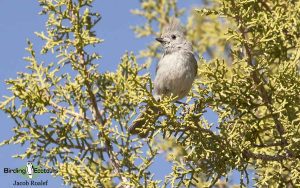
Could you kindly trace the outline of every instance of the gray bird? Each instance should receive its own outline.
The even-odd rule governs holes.
[[[166,25],[163,29],[161,37],[155,39],[162,44],[163,50],[164,52],[160,60],[157,65],[155,78],[154,83],[154,98],[159,101],[162,97],[171,95],[176,96],[176,101],[186,96],[190,90],[193,82],[197,74],[197,62],[194,56],[192,48],[192,44],[185,38],[185,34],[184,29],[181,25],[178,19],[173,18],[168,25]],[[154,115],[158,118],[159,117],[159,113],[157,109],[151,109],[147,108],[133,123],[128,129],[131,134],[139,134],[140,137],[145,137],[149,133],[141,133],[140,130],[146,123],[145,114]]]

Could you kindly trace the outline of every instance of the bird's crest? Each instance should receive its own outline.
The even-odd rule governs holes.
[[[179,19],[174,17],[172,18],[171,18],[169,23],[163,27],[162,33],[167,33],[176,31],[181,33],[185,33],[185,29],[184,28],[180,23]]]

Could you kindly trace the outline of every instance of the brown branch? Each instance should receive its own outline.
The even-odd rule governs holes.
[[[285,155],[278,155],[280,154],[275,155],[261,154],[256,154],[248,150],[246,150],[242,152],[243,156],[246,158],[258,160],[269,161],[280,161],[287,160],[293,158],[300,158],[300,156],[294,154],[290,151],[287,150]],[[194,128],[186,128],[180,131],[185,131],[189,130],[196,134],[197,131],[210,135],[212,139],[213,138],[221,142],[226,140],[223,139],[219,136],[213,133],[211,130],[202,128],[196,125],[198,125],[198,124],[196,120],[193,121],[197,127],[195,130],[191,130]],[[279,143],[274,142],[276,143],[262,144],[264,143],[257,145],[259,144],[253,144],[254,147],[271,147],[280,146],[282,147],[287,146],[287,143],[277,142]]]
[[[284,155],[274,155],[260,154],[256,154],[252,152],[248,151],[244,151],[243,154],[244,157],[248,158],[257,159],[255,160],[271,161],[280,161],[287,160],[291,158],[299,158],[299,156],[295,156],[290,154]]]
[[[287,144],[287,142],[283,137],[285,131],[283,126],[279,120],[279,116],[277,113],[275,114],[272,108],[272,103],[271,98],[261,82],[260,78],[261,76],[257,70],[254,70],[251,75],[254,82],[258,88],[259,90],[264,103],[272,116],[272,120],[273,119],[277,130],[282,141],[282,143]],[[243,44],[248,58],[248,65],[254,68],[255,68],[255,65],[253,61],[253,58],[251,50],[252,50],[250,46],[244,41],[247,41],[246,30],[243,25],[241,17],[238,14],[235,18],[237,22],[241,25],[239,29],[242,35],[243,40],[244,40]],[[232,2],[232,6],[235,7],[235,5],[234,1],[230,1]],[[266,83],[264,80],[263,83]]]
[[[99,110],[95,94],[93,93],[92,86],[89,80],[88,81],[89,76],[89,72],[87,69],[87,63],[85,60],[84,54],[85,54],[82,46],[75,46],[76,50],[78,54],[77,59],[78,59],[80,64],[83,71],[82,75],[84,79],[84,83],[86,87],[88,94],[93,110],[95,121],[100,124],[104,126],[105,122]],[[121,167],[113,153],[113,148],[111,144],[110,139],[104,134],[100,132],[100,134],[106,141],[106,150],[110,159],[113,168],[116,174],[120,174],[119,175],[123,173]],[[79,15],[75,15],[73,10],[70,10],[69,14],[70,14],[72,18],[78,25],[80,24]],[[128,181],[126,177],[121,177],[122,181],[125,183],[129,182]],[[78,36],[79,36],[80,43],[82,44],[82,39],[79,34]],[[90,137],[92,141],[94,140],[92,135],[90,135]],[[80,29],[79,27],[77,33],[80,33]],[[69,3],[72,4],[72,2]],[[128,187],[130,186],[125,186]]]
[[[77,149],[83,151],[83,150],[90,151],[101,152],[105,151],[105,148],[97,148],[93,147],[90,145],[85,146],[85,147],[83,146],[71,144],[66,143],[66,142],[64,143],[60,141],[58,140],[60,139],[55,139],[45,130],[40,130],[44,132],[43,133],[42,135],[45,135],[47,139],[48,140],[54,144],[59,145],[57,146],[65,147],[69,149]],[[34,132],[39,134],[41,133],[38,132]],[[35,131],[34,128],[33,130]]]
[[[112,165],[114,169],[114,171],[116,174],[116,175],[120,176],[120,177],[125,184],[129,182],[128,181],[127,178],[121,175],[124,172],[121,169],[121,167],[118,162],[118,160],[111,150],[108,150],[108,155],[111,161]],[[128,188],[131,186],[127,185],[125,186],[124,187]],[[116,186],[119,187],[123,187],[123,186]]]
[[[90,96],[90,99],[92,103],[93,107],[95,111],[95,116],[98,121],[99,119],[99,121],[103,126],[105,122],[101,115],[101,112],[100,112],[98,107],[96,98],[92,91],[90,84],[86,81],[87,89],[88,92]]]
[[[92,120],[85,117],[84,116],[83,114],[79,114],[75,112],[68,110],[68,109],[57,104],[51,100],[50,99],[49,103],[51,106],[61,111],[66,112],[66,114],[70,115],[71,116],[77,118],[75,119],[80,119],[85,120],[91,122]]]
[[[104,119],[103,119],[99,110],[96,98],[92,90],[92,87],[89,81],[86,79],[88,77],[88,72],[85,65],[84,57],[83,53],[80,53],[80,61],[82,66],[83,66],[85,74],[86,74],[85,81],[86,82],[84,82],[87,88],[87,91],[89,95],[90,101],[94,110],[94,114],[96,122],[100,123],[102,125],[106,124],[105,123]],[[100,133],[106,141],[106,149],[114,170],[116,174],[121,175],[123,172],[117,158],[115,156],[113,152],[113,148],[111,144],[110,139],[105,136],[104,134]],[[125,183],[129,182],[128,181],[126,177],[121,176],[122,181]],[[92,141],[93,139],[92,134],[91,137]],[[129,188],[129,186],[124,186],[127,187]]]
[[[259,74],[256,70],[252,72],[252,78],[254,82],[258,88],[261,94],[261,96],[267,108],[270,112],[271,115],[272,113],[272,117],[274,121],[276,128],[284,144],[286,142],[283,137],[285,131],[281,123],[278,119],[279,119],[279,115],[274,113],[274,112],[271,105],[272,105],[272,103],[271,99],[268,95],[268,92],[266,91],[259,78]],[[245,50],[248,57],[248,65],[252,67],[256,67],[255,66],[252,61],[253,61],[251,50],[247,43],[244,43]],[[240,30],[242,34],[244,40],[247,40],[247,38],[243,28],[242,26]]]
[[[251,144],[255,147],[262,148],[266,147],[270,147],[283,146],[281,147],[287,146],[287,143],[277,142],[273,143],[263,144],[265,143],[259,144]]]
[[[99,124],[104,125],[105,121],[103,119],[99,110],[96,98],[92,90],[91,84],[90,83],[86,78],[87,76],[88,78],[88,72],[85,65],[84,57],[83,53],[80,53],[80,61],[86,75],[85,79],[85,84],[87,88],[87,91],[89,95],[90,101],[94,110],[94,114],[96,122],[101,123]],[[102,135],[103,137],[106,141],[106,149],[111,162],[115,173],[119,175],[121,175],[123,172],[117,158],[115,156],[113,152],[113,148],[112,146],[109,138],[103,134]],[[125,183],[129,182],[128,181],[126,177],[121,176],[122,181]],[[90,136],[92,140],[93,140],[92,136]],[[130,186],[126,186],[124,187],[128,187]]]

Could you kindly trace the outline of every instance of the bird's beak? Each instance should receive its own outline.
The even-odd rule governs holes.
[[[165,40],[163,38],[159,37],[155,39],[157,40],[157,41],[161,43],[165,42]]]

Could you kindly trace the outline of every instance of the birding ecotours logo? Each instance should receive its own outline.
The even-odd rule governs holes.
[[[36,165],[34,165],[32,161],[28,161],[25,166],[24,166],[17,168],[4,168],[3,171],[5,173],[14,174],[18,174],[24,177],[29,179],[33,179],[37,177],[42,174],[46,174],[57,173],[57,170],[53,169],[42,168]]]

